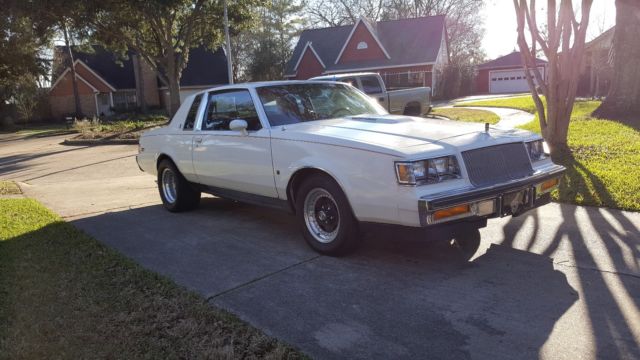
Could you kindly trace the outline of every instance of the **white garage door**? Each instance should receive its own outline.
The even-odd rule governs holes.
[[[529,88],[526,80],[526,76],[523,69],[519,70],[499,70],[489,72],[489,89],[490,93],[505,93],[528,92]],[[538,68],[544,77],[544,68]]]

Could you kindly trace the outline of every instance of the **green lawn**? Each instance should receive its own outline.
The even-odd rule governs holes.
[[[14,182],[10,181],[4,181],[0,180],[0,195],[14,195],[21,194],[21,190],[20,189]]]
[[[561,188],[554,194],[555,200],[583,205],[602,206],[636,211],[640,211],[640,133],[637,129],[639,121],[634,125],[608,120],[592,118],[590,114],[598,107],[600,101],[576,101],[570,124],[568,142],[573,154],[557,161],[568,167],[568,171]],[[530,96],[516,98],[491,100],[475,102],[473,106],[491,106],[515,108],[535,113],[535,106]],[[532,122],[526,124],[521,128],[540,133],[539,123],[537,116]]]
[[[456,108],[434,108],[430,114],[441,116],[448,118],[452,120],[462,121],[469,122],[475,122],[495,124],[499,122],[500,118],[494,113],[489,111],[483,110],[472,109]]]
[[[536,108],[531,96],[527,95],[527,96],[514,97],[508,98],[502,98],[469,102],[460,103],[453,105],[456,107],[498,107],[513,108],[525,111],[531,113],[536,113]]]
[[[163,277],[145,270],[62,220],[33,199],[0,199],[0,325],[0,358],[68,358],[72,359],[95,358],[173,358],[254,358],[293,359],[303,357],[299,353],[278,341],[263,334],[230,314],[207,305],[204,298],[189,292]]]

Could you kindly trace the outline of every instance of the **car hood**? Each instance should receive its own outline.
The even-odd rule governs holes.
[[[282,136],[275,132],[273,137],[285,136],[302,140],[326,143],[334,145],[341,145],[396,155],[408,156],[440,150],[444,153],[450,153],[455,150],[459,151],[510,142],[525,140],[538,137],[530,132],[519,130],[503,130],[491,128],[485,133],[485,123],[470,123],[430,118],[422,118],[392,115],[363,115],[342,118],[309,122],[283,126]]]

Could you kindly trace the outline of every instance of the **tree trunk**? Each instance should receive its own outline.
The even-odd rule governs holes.
[[[142,61],[143,61],[139,55],[133,55],[132,59],[134,70],[134,74],[136,85],[136,94],[138,99],[138,104],[142,113],[145,114],[148,112],[145,95],[144,86],[144,74],[142,65]]]
[[[640,3],[635,0],[616,0],[616,26],[613,41],[613,79],[607,96],[599,108],[594,111],[594,116],[612,119],[628,119],[632,117],[637,117],[640,112],[640,60],[640,28]]]
[[[74,98],[75,110],[75,118],[82,118],[83,116],[80,101],[77,81],[74,60],[66,24],[63,19],[62,27],[65,44],[67,49],[70,63],[70,70],[72,81],[73,94]]]
[[[180,88],[178,76],[168,76],[169,100],[169,113],[171,117],[176,113],[180,105]]]

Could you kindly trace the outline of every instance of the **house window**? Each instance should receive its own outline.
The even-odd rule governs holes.
[[[134,90],[124,90],[120,91],[113,92],[113,105],[114,109],[122,110],[133,109],[138,106],[137,102],[136,91]]]
[[[361,50],[366,49],[368,48],[368,44],[366,42],[362,41],[357,44],[357,50]]]

